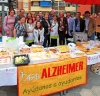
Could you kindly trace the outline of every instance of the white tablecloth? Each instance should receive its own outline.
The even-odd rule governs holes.
[[[16,67],[12,64],[8,64],[10,65],[0,65],[0,86],[10,86],[17,85],[17,67]],[[92,55],[88,55],[87,58],[87,65],[90,65],[100,62],[100,53],[97,54]]]

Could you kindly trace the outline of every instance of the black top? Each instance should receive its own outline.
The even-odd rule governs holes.
[[[47,24],[46,20],[45,19],[41,22],[42,24],[42,25],[44,28],[44,34],[48,33],[48,28],[49,28],[48,23],[50,23],[49,24],[51,28],[51,24],[49,19]]]

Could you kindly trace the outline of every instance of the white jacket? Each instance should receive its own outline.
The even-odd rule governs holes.
[[[34,33],[33,31],[34,35],[34,42],[38,43],[38,42],[42,43],[40,42],[44,42],[44,28],[41,29],[43,30],[38,29],[34,29]],[[39,34],[40,36],[40,40],[38,40]]]
[[[58,36],[58,22],[54,23],[54,21],[52,21],[51,26],[53,30],[53,31],[50,32],[50,36]]]

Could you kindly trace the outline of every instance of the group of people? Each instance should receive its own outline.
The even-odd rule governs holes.
[[[43,14],[42,11],[39,11],[38,14],[35,14],[35,12],[29,12],[25,17],[25,11],[24,9],[20,9],[20,11],[19,15],[15,16],[15,12],[14,9],[10,9],[12,10],[9,10],[9,15],[4,17],[3,28],[4,26],[5,35],[9,37],[15,37],[23,36],[25,40],[25,42],[28,42],[30,47],[32,44],[41,45],[45,47],[49,46],[54,47],[52,46],[57,46],[57,39],[59,36],[59,44],[61,45],[65,45],[65,40],[68,38],[73,38],[74,31],[75,32],[84,32],[88,35],[88,39],[90,40],[94,40],[95,36],[96,26],[95,20],[94,19],[90,17],[90,12],[88,11],[85,12],[85,19],[82,19],[81,17],[81,13],[79,12],[76,13],[76,19],[75,19],[72,17],[70,12],[66,12],[66,17],[64,11],[60,11],[58,16],[57,14],[56,14],[54,9],[53,9],[48,13]]]

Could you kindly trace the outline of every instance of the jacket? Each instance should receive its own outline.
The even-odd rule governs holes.
[[[96,21],[92,18],[90,18],[88,26],[88,36],[92,36],[92,35],[96,30]]]
[[[34,29],[34,33],[33,31],[34,37],[34,42],[36,43],[40,42],[40,43],[44,42],[44,28],[41,29],[43,30],[38,29]],[[38,40],[38,38],[40,35],[40,40]]]
[[[54,39],[57,39],[58,37],[58,22],[55,23],[52,19],[51,24],[51,28],[54,30],[50,32],[50,37]]]
[[[50,24],[50,28],[51,26],[50,21],[49,19],[47,24],[46,20],[44,19],[45,20],[41,21],[42,25],[44,28],[44,34],[48,33],[48,27],[49,29],[48,23],[49,23]]]
[[[83,32],[85,27],[85,19],[84,21],[81,17],[80,20],[80,32]],[[77,26],[78,21],[77,17],[75,20],[75,31]]]
[[[63,16],[63,22],[64,28],[64,32],[68,31],[68,23],[65,16],[64,18]],[[58,29],[60,26],[60,17],[58,17]],[[59,28],[58,31],[60,31]]]
[[[72,36],[71,32],[75,32],[75,22],[74,18],[70,17],[68,23],[68,33],[71,37]]]

